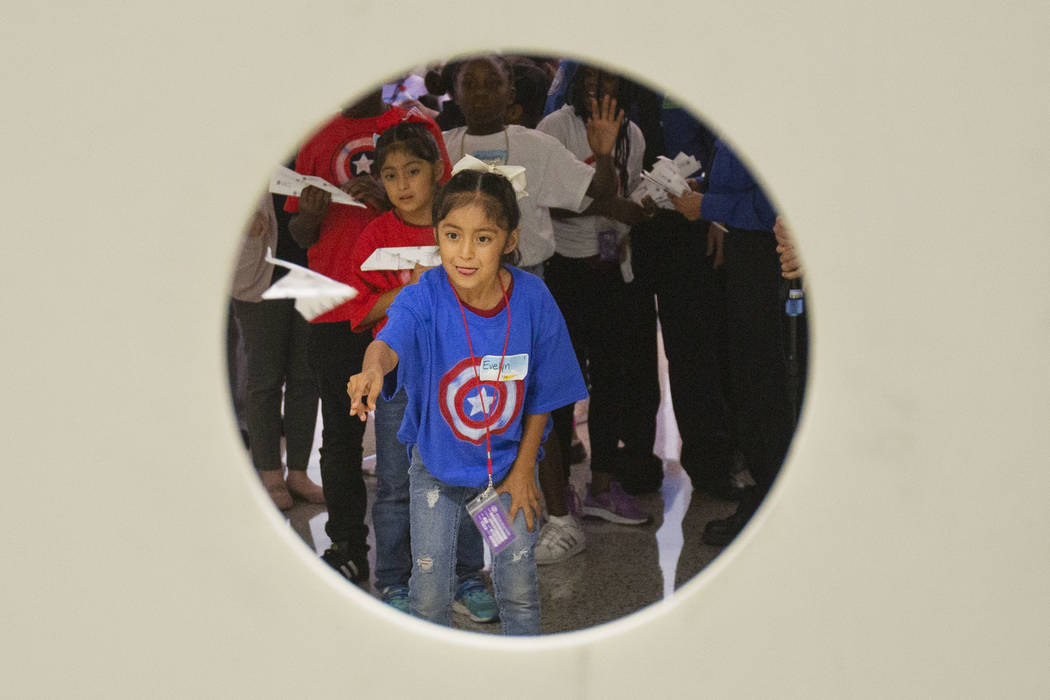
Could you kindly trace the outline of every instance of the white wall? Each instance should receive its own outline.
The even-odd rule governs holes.
[[[388,3],[153,3],[153,8],[22,3],[4,8],[2,59],[5,220],[4,461],[1,694],[16,697],[460,697],[505,686],[509,697],[1046,697],[1050,692],[1046,661],[1050,456],[1048,242],[1048,19],[1045,2],[834,2],[634,3],[603,7],[608,16],[591,18],[561,2],[492,3],[483,15],[416,2],[391,19]],[[224,293],[238,231],[269,171],[322,116],[386,73],[450,53],[492,46],[594,56],[670,88],[734,140],[800,234],[810,271],[813,344],[810,399],[786,472],[750,529],[673,602],[599,629],[529,642],[474,636],[428,627],[373,604],[315,561],[269,506],[240,451],[227,406],[223,347]]]

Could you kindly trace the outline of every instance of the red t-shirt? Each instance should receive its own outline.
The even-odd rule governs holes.
[[[423,122],[434,136],[445,164],[444,180],[450,175],[451,169],[439,127],[429,117],[392,106],[380,116],[357,119],[337,115],[315,133],[300,150],[296,158],[295,171],[301,174],[319,176],[336,185],[343,185],[353,177],[365,175],[373,176],[375,137],[391,126],[405,120]],[[339,259],[346,260],[357,236],[378,215],[374,209],[332,203],[321,225],[319,240],[307,250],[308,268],[333,279],[350,284],[353,271],[338,263]],[[314,323],[352,320],[346,303],[315,318]],[[284,210],[293,213],[298,212],[298,197],[287,197]]]
[[[416,226],[405,223],[393,210],[383,214],[371,222],[357,238],[351,250],[346,266],[354,271],[352,281],[348,282],[360,293],[346,304],[355,331],[361,330],[359,326],[383,293],[407,284],[411,278],[413,270],[387,270],[361,271],[360,266],[376,249],[384,247],[435,245],[433,226]],[[371,329],[375,336],[384,325],[387,320],[384,315]]]

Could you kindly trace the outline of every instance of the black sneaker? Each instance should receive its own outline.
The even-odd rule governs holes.
[[[329,548],[320,557],[330,566],[351,582],[361,587],[365,587],[369,581],[370,571],[367,559],[363,557],[355,559],[351,553],[348,543],[342,542],[333,542]]]
[[[754,486],[744,493],[735,511],[727,518],[709,521],[705,526],[700,540],[705,544],[720,547],[728,545],[741,531],[756,511],[762,499]]]
[[[733,477],[727,476],[700,481],[695,486],[696,489],[700,490],[717,499],[730,502],[739,502],[754,487],[748,486],[742,486],[740,482]]]

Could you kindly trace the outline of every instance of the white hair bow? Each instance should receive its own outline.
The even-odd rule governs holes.
[[[452,171],[453,175],[463,170],[472,170],[497,174],[509,180],[515,191],[518,200],[528,196],[526,189],[526,169],[522,166],[514,166],[490,165],[481,160],[470,155],[464,155],[453,167]]]

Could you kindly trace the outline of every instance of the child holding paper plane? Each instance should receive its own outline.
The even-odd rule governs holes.
[[[366,269],[365,261],[375,259],[379,253],[430,246],[436,250],[432,216],[433,200],[445,168],[437,142],[424,126],[406,121],[385,131],[376,143],[375,166],[393,208],[368,224],[352,248],[348,268],[354,271],[353,284],[360,294],[348,304],[355,332],[370,329],[376,335],[386,323],[387,308],[404,288],[416,283],[425,268],[418,263],[407,268],[396,253],[388,252],[387,269]],[[412,564],[410,544],[408,450],[397,438],[408,400],[403,389],[389,398],[379,398],[375,412],[377,490],[372,512],[376,543],[375,586],[385,603],[408,613],[408,587]],[[479,572],[484,566],[482,538],[473,524],[464,519],[458,542],[456,609],[478,622],[495,621],[499,611]]]
[[[353,414],[364,420],[369,410],[375,410],[381,389],[387,399],[403,388],[409,398],[398,438],[412,449],[409,473],[412,568],[409,597],[411,614],[448,626],[456,585],[456,553],[461,523],[470,515],[493,552],[492,572],[503,633],[535,636],[541,629],[534,549],[539,511],[536,470],[541,444],[550,428],[550,411],[586,397],[586,389],[562,318],[553,298],[540,278],[505,264],[517,247],[520,215],[514,186],[494,167],[476,163],[479,170],[459,170],[438,194],[433,209],[442,266],[421,274],[418,283],[405,287],[389,306],[387,323],[368,348],[361,371],[346,384]]]

